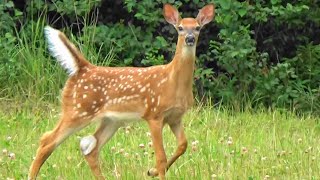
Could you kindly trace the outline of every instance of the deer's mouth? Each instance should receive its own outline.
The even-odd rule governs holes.
[[[187,35],[185,38],[185,43],[189,46],[193,46],[195,43],[195,39],[194,35]]]
[[[195,44],[195,40],[191,40],[193,41],[189,41],[187,42],[186,40],[186,44],[189,46],[193,46]]]

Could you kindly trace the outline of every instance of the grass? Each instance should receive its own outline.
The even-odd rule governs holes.
[[[0,52],[4,60],[0,59],[0,76],[0,99],[10,100],[13,99],[36,100],[52,102],[56,102],[59,93],[67,78],[65,71],[49,54],[44,35],[44,27],[48,25],[46,11],[44,10],[36,21],[31,20],[21,25],[20,30],[16,30],[15,37],[10,46],[8,44],[8,50],[4,50],[0,48]],[[96,35],[96,22],[87,22],[88,20],[84,19],[85,27],[83,31],[79,30],[77,38],[72,32],[71,27],[63,29],[62,30],[68,37],[81,51],[90,62],[97,65],[109,65],[113,60],[114,62],[115,55],[112,50],[107,54],[105,55],[101,52],[104,47],[103,43],[97,50],[96,48],[94,39]]]
[[[308,117],[299,117],[287,112],[262,110],[254,112],[249,110],[245,112],[236,112],[221,108],[217,109],[210,107],[195,107],[184,117],[185,130],[189,140],[189,146],[187,151],[172,167],[167,174],[167,179],[297,179],[320,179],[320,166],[318,162],[320,158],[320,124],[318,118]],[[53,128],[58,118],[58,107],[51,105],[40,107],[35,105],[18,109],[8,106],[0,111],[0,149],[9,151],[0,154],[0,179],[12,178],[17,179],[26,179],[29,166],[36,151],[41,134]],[[146,175],[147,170],[154,165],[153,149],[148,145],[151,140],[148,134],[146,123],[139,123],[120,129],[114,137],[104,147],[101,154],[101,159],[104,175],[109,179],[152,179]],[[43,166],[39,175],[40,179],[94,179],[79,149],[79,138],[91,134],[94,130],[94,124],[67,139],[52,155]],[[174,136],[165,126],[164,137],[167,155],[172,154],[176,148]],[[9,158],[8,153],[14,153],[14,158]],[[144,144],[144,149],[138,146]]]

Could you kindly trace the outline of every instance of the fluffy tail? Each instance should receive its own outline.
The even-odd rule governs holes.
[[[58,30],[55,29],[48,26],[44,27],[44,32],[48,43],[48,47],[50,52],[52,56],[56,58],[63,68],[66,69],[70,76],[77,74],[77,73],[81,67],[85,66],[90,64],[84,57],[80,51],[72,44],[64,34]]]

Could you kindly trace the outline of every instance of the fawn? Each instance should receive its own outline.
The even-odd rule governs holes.
[[[202,8],[196,18],[180,18],[177,8],[165,3],[163,11],[166,21],[174,26],[178,32],[178,40],[173,61],[166,65],[153,66],[145,68],[125,67],[101,67],[90,64],[74,45],[70,42],[63,33],[50,27],[45,27],[45,33],[51,53],[69,74],[69,78],[64,87],[62,95],[62,115],[56,127],[42,136],[36,155],[29,172],[29,179],[35,179],[42,165],[54,150],[69,136],[85,127],[95,120],[100,123],[95,133],[80,140],[80,148],[94,175],[98,179],[104,179],[98,159],[101,148],[115,133],[119,128],[129,122],[146,121],[149,127],[156,158],[156,166],[148,171],[148,175],[155,176],[165,179],[165,173],[174,162],[186,151],[187,143],[182,122],[182,115],[193,105],[193,94],[192,89],[196,47],[200,29],[214,18],[214,5],[210,4]],[[167,161],[163,145],[162,130],[167,123],[177,139],[178,147],[173,156]]]

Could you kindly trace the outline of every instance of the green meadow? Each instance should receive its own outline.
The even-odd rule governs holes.
[[[187,152],[170,168],[167,174],[167,179],[309,179],[318,179],[320,175],[320,166],[319,162],[320,156],[320,126],[319,119],[307,116],[299,117],[287,111],[247,110],[243,112],[236,112],[221,107],[215,108],[208,106],[196,106],[184,116],[184,124],[189,143]],[[59,117],[59,106],[49,105],[41,108],[25,108],[13,110],[15,107],[3,107],[0,113],[0,147],[2,151],[0,158],[0,179],[26,179],[29,166],[36,152],[40,136],[46,131],[51,130]],[[145,123],[130,124],[126,127],[119,129],[115,136],[105,145],[100,156],[102,168],[107,179],[153,179],[147,176],[147,170],[153,166],[154,162],[153,149],[146,122]],[[70,137],[54,151],[50,158],[46,161],[39,174],[39,179],[93,179],[89,168],[80,151],[79,144],[80,138],[94,132],[95,124],[92,125]],[[167,126],[164,132],[165,149],[168,157],[172,154],[176,147],[175,139]]]

